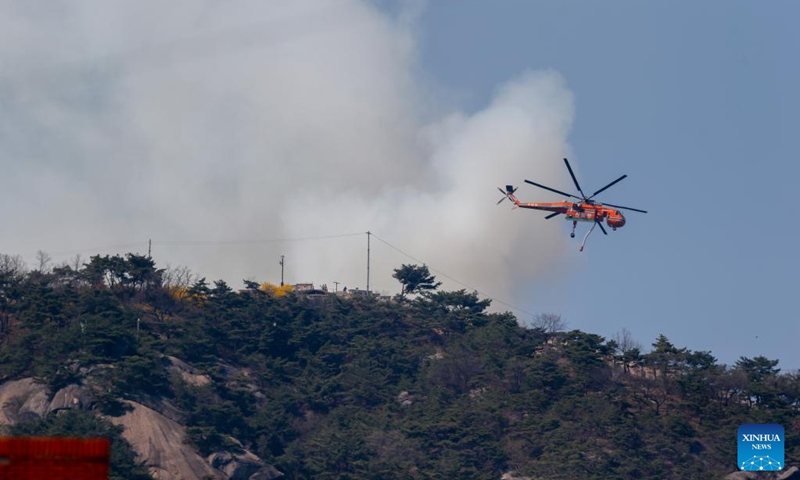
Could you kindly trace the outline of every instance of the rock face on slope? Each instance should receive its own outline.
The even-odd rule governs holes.
[[[40,419],[50,413],[65,409],[89,409],[94,402],[90,390],[85,387],[77,385],[70,385],[59,390],[51,398],[49,388],[45,385],[36,382],[31,377],[19,380],[9,381],[0,386],[0,424],[11,425],[22,421]]]
[[[185,427],[179,422],[185,415],[164,399],[143,399],[147,406],[137,402],[125,401],[132,409],[120,417],[106,417],[110,422],[124,427],[123,436],[131,445],[141,461],[149,468],[152,476],[159,480],[179,480],[197,478],[227,480],[272,480],[284,475],[276,469],[263,463],[259,457],[244,449],[243,453],[217,452],[204,459],[185,440]],[[22,421],[42,419],[65,409],[91,410],[95,402],[91,387],[75,384],[66,386],[53,394],[46,385],[37,383],[32,377],[0,383],[0,434],[4,425],[13,425]],[[206,385],[207,376],[198,374],[188,365],[175,358],[169,359],[184,381],[196,385]]]
[[[65,409],[77,409],[86,410],[90,408],[95,401],[89,389],[80,385],[71,384],[57,391],[49,405],[49,412],[56,412]]]
[[[794,466],[779,472],[767,472],[745,471],[739,471],[729,474],[724,478],[727,480],[800,480],[800,468]]]
[[[0,385],[0,425],[11,425],[18,422],[45,416],[49,409],[50,403],[48,390],[46,386],[35,382],[31,377],[19,380],[9,381]]]
[[[800,468],[794,466],[784,471],[780,477],[778,477],[778,480],[800,480]]]
[[[211,379],[208,375],[198,374],[195,368],[194,368],[177,358],[172,356],[164,356],[171,364],[166,368],[171,373],[179,375],[184,382],[196,386],[204,386],[211,383]]]
[[[133,409],[120,417],[109,417],[110,422],[125,427],[123,435],[150,470],[151,475],[158,480],[178,480],[194,478],[209,478],[229,480],[271,480],[284,475],[273,467],[264,464],[259,457],[245,450],[243,453],[217,452],[204,459],[185,441],[185,427],[152,409],[136,402],[126,401]]]
[[[214,453],[207,458],[208,462],[215,468],[225,473],[230,480],[273,480],[284,475],[273,467],[264,465],[259,458],[250,452],[245,451],[243,454],[233,454],[229,452],[220,452]]]
[[[217,479],[229,478],[224,473],[213,468],[184,441],[185,435],[184,427],[155,411],[138,403],[127,402],[133,409],[120,417],[109,417],[110,422],[125,427],[123,436],[149,468],[152,476],[159,480],[175,480],[207,477]]]
[[[523,476],[520,476],[517,472],[512,471],[508,472],[507,472],[502,475],[501,480],[535,480],[531,477]]]

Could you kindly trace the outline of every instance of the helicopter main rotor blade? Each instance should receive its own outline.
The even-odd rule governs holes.
[[[526,179],[525,182],[533,185],[550,191],[556,193],[570,197],[581,199],[581,198],[574,195],[551,188],[531,181]]]
[[[606,235],[607,235],[607,233],[601,222],[595,218],[595,221],[600,228],[602,232]]]
[[[634,211],[647,214],[649,212],[642,210],[634,208],[616,205],[605,203],[601,205],[622,209]]]
[[[551,214],[546,216],[545,219],[550,219],[556,216],[561,214],[561,212],[555,212]]]
[[[579,184],[567,159],[568,158],[564,158],[565,163],[572,178],[577,189],[580,193],[584,200],[586,197],[581,188]]]
[[[589,198],[590,199],[614,185],[627,177],[627,175],[622,175],[622,176],[592,194]]]

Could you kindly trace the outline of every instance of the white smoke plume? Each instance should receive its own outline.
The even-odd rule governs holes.
[[[562,230],[536,213],[494,206],[500,195],[496,187],[530,178],[546,183],[563,183],[561,158],[569,153],[566,140],[573,117],[572,96],[555,72],[525,72],[498,89],[490,105],[476,113],[444,111],[420,78],[413,24],[406,12],[389,14],[358,0],[292,1],[241,0],[232,2],[80,1],[0,2],[0,199],[4,210],[0,252],[32,257],[41,248],[63,261],[73,248],[89,255],[94,247],[136,243],[136,247],[117,250],[145,252],[147,239],[154,239],[154,257],[159,264],[185,265],[210,279],[224,278],[238,287],[242,278],[279,282],[279,255],[286,255],[286,281],[366,288],[366,235],[313,240],[209,245],[202,242],[315,237],[372,231],[371,289],[391,293],[399,291],[391,269],[415,261],[386,246],[380,238],[467,285],[509,300],[515,299],[514,284],[550,270],[562,257]],[[523,187],[518,194],[543,199],[541,193]],[[463,288],[440,275],[447,288]]]

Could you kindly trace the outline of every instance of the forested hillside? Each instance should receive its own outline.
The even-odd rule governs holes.
[[[100,434],[115,437],[114,478],[145,478],[155,459],[136,455],[111,422],[131,412],[130,401],[167,412],[185,428],[184,440],[214,467],[219,478],[236,478],[209,459],[246,452],[290,479],[499,479],[505,474],[541,479],[717,479],[736,469],[736,431],[741,423],[780,423],[786,428],[786,464],[796,464],[800,455],[799,419],[800,379],[796,373],[781,373],[776,359],[742,357],[734,366],[719,365],[711,353],[682,349],[660,335],[646,354],[633,341],[613,341],[588,332],[522,326],[510,313],[487,313],[488,302],[474,293],[420,288],[398,269],[404,295],[391,299],[324,294],[312,295],[250,282],[238,292],[223,282],[200,279],[183,286],[175,273],[161,270],[147,257],[132,255],[94,257],[86,263],[27,271],[13,256],[0,258],[0,383],[32,377],[52,394],[77,384],[89,397],[78,406],[27,416],[12,402],[1,405],[11,434]],[[437,287],[432,277],[422,275],[422,285]]]

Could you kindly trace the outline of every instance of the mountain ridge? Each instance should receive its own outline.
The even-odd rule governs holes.
[[[800,451],[796,415],[800,399],[800,379],[796,373],[781,373],[776,359],[742,357],[734,366],[719,365],[711,353],[676,347],[662,334],[646,354],[636,342],[608,339],[578,330],[562,331],[558,322],[536,328],[520,326],[511,313],[487,313],[490,302],[479,298],[477,292],[425,290],[414,297],[415,285],[404,285],[404,295],[391,298],[294,293],[247,281],[245,290],[235,291],[223,282],[198,279],[187,285],[168,284],[151,258],[130,254],[126,256],[95,256],[77,270],[65,265],[46,272],[0,269],[0,417],[12,434],[63,431],[90,424],[99,432],[114,428],[94,421],[110,421],[138,455],[126,457],[145,466],[151,478],[349,478],[458,478],[497,479],[505,475],[554,480],[564,478],[721,478],[736,468],[736,428],[743,423],[780,423],[786,427],[786,464],[794,464]],[[137,433],[136,426],[150,422],[152,429]],[[14,385],[24,393],[2,395]],[[157,449],[147,446],[162,432]],[[120,471],[115,478],[137,478]]]

